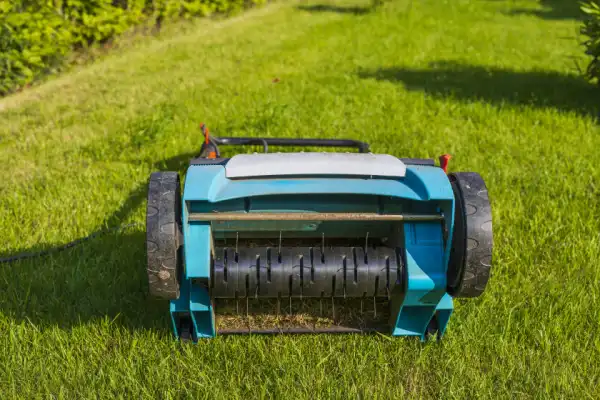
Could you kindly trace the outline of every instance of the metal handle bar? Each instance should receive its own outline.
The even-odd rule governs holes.
[[[268,146],[298,146],[331,147],[339,147],[356,148],[361,153],[368,153],[370,149],[369,145],[364,142],[354,140],[334,139],[302,139],[280,138],[261,138],[239,137],[217,137],[211,134],[210,139],[215,145],[262,145],[266,154],[268,151]]]

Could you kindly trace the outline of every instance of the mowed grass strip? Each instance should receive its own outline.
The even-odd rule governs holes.
[[[572,2],[547,2],[544,8],[533,1],[397,0],[374,12],[361,11],[369,4],[358,1],[316,2],[274,4],[225,22],[200,21],[122,51],[23,93],[0,100],[0,255],[52,248],[110,226],[138,221],[140,225],[93,239],[76,248],[38,259],[0,265],[0,398],[262,398],[594,398],[600,386],[600,244],[598,91],[579,79],[575,65],[584,65]],[[332,336],[222,337],[183,347],[171,339],[167,303],[147,298],[145,285],[144,214],[147,178],[153,170],[183,171],[201,146],[200,121],[220,135],[356,138],[371,142],[373,151],[411,157],[434,157],[447,152],[453,155],[450,169],[477,171],[485,178],[493,204],[495,244],[493,277],[483,298],[458,302],[443,342],[422,344],[415,340],[382,336]]]

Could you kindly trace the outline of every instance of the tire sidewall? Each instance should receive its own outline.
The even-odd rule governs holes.
[[[151,296],[173,300],[178,298],[182,274],[182,255],[180,239],[181,235],[181,204],[180,181],[178,173],[174,172],[156,172],[151,175],[149,183],[146,216],[146,241],[148,288]]]

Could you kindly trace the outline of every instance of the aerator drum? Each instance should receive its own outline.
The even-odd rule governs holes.
[[[492,219],[487,187],[478,173],[446,173],[446,166],[436,166],[434,160],[399,158],[384,154],[371,154],[366,143],[343,140],[303,140],[211,137],[206,133],[200,156],[192,160],[186,173],[183,193],[177,172],[155,172],[150,177],[147,211],[147,275],[150,294],[170,301],[170,313],[175,337],[195,341],[221,334],[249,333],[388,332],[395,336],[416,336],[424,340],[432,333],[443,336],[453,309],[453,297],[480,297],[488,283],[492,260]],[[310,152],[267,153],[269,146],[301,146],[356,147],[358,153]],[[225,159],[219,154],[221,145],[260,145],[266,152],[258,154],[239,154]]]

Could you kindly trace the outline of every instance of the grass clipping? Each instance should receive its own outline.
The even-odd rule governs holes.
[[[389,315],[389,302],[385,299],[375,299],[371,298],[359,299],[307,299],[283,298],[279,301],[275,299],[244,299],[217,299],[215,303],[216,325],[218,331],[243,330],[255,331],[276,329],[285,331],[291,329],[308,329],[312,330],[342,327],[361,329],[383,329],[387,326]]]

